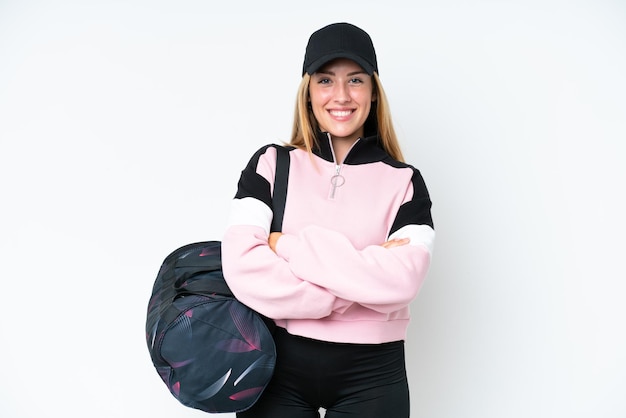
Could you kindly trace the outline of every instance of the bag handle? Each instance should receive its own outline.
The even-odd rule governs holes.
[[[288,184],[288,178],[290,162],[290,156],[288,148],[281,146],[276,146],[275,149],[277,154],[273,196],[272,195],[273,217],[270,232],[280,232],[282,229],[282,225],[284,214]]]

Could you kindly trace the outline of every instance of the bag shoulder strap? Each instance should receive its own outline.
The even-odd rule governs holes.
[[[284,213],[287,193],[289,172],[290,160],[290,156],[289,152],[291,148],[280,146],[275,147],[277,155],[276,170],[274,184],[274,189],[272,198],[273,216],[270,232],[280,232],[282,229],[282,224]]]
[[[206,241],[186,245],[176,250],[166,258],[166,264],[172,264],[169,268],[179,270],[175,272],[171,271],[167,274],[178,275],[174,287],[177,295],[185,294],[218,295],[232,298],[233,294],[224,280],[221,268],[221,241]],[[274,191],[272,198],[273,214],[271,232],[281,232],[287,191],[290,160],[289,150],[294,147],[286,147],[275,145],[277,156]],[[207,258],[206,255],[213,255]]]

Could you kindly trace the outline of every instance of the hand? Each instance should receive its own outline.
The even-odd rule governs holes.
[[[407,238],[404,238],[400,239],[393,239],[381,244],[381,246],[388,249],[391,248],[405,245],[409,243],[411,239]]]
[[[276,252],[276,248],[278,240],[282,235],[282,233],[280,232],[271,232],[268,238],[268,243],[272,251]]]

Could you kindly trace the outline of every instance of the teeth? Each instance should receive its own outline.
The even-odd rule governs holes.
[[[334,116],[340,117],[344,117],[349,115],[353,112],[349,110],[344,111],[340,111],[332,110],[334,111],[330,111],[330,114]]]

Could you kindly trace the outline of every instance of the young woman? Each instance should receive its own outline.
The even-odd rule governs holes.
[[[226,280],[239,300],[276,322],[277,363],[272,380],[257,403],[237,417],[306,418],[319,417],[319,408],[326,408],[326,418],[349,417],[404,418],[409,416],[409,396],[405,365],[404,341],[409,320],[409,304],[416,297],[428,270],[434,237],[430,198],[419,170],[405,163],[394,131],[388,103],[379,78],[375,51],[369,34],[349,23],[337,23],[322,28],[312,34],[307,45],[303,68],[303,78],[298,92],[290,151],[290,166],[287,197],[282,232],[269,233],[272,216],[271,200],[276,160],[276,145],[267,145],[258,150],[242,172],[222,246],[223,268]]]

